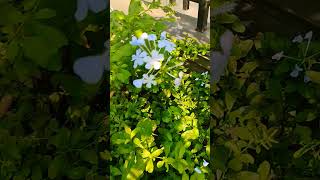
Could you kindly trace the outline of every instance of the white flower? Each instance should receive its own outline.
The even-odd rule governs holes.
[[[272,56],[272,59],[279,60],[284,56],[284,52],[282,51],[280,52],[279,52]]]
[[[133,81],[133,85],[138,88],[141,88],[143,84],[143,79],[137,79]]]
[[[297,43],[295,42],[300,43],[303,41],[303,37],[300,35],[299,35],[295,37],[294,38],[292,41],[293,43]]]
[[[179,87],[181,83],[181,80],[183,79],[177,78],[174,80],[175,87]]]
[[[184,73],[183,72],[179,72],[179,77],[174,80],[175,87],[179,87],[181,84],[182,78]]]
[[[149,37],[147,33],[142,33],[140,37],[138,38],[144,40],[149,38],[147,37]]]
[[[151,88],[151,85],[156,85],[156,81],[154,80],[155,76],[153,75],[147,76],[149,75],[145,74],[143,76],[143,83],[147,85],[146,86],[147,88]]]
[[[166,33],[167,35],[166,31],[163,31],[161,34],[160,39],[162,40],[166,39]]]
[[[144,40],[136,37],[134,36],[133,36],[131,41],[130,42],[131,45],[136,46],[143,45],[144,44]]]
[[[201,86],[204,86],[206,84],[203,82],[202,81]]]
[[[293,70],[290,74],[291,77],[298,77],[300,71],[304,70],[301,68],[296,64],[294,69]]]
[[[307,39],[311,40],[312,36],[313,36],[313,32],[312,31],[308,31],[310,32],[306,33],[304,38]]]
[[[208,166],[209,163],[205,160],[203,160],[203,165],[204,167]]]
[[[146,64],[145,68],[148,69],[154,68],[156,70],[160,69],[161,66],[161,62],[164,58],[163,54],[161,54],[157,51],[156,50],[152,50],[151,55],[151,57],[146,57],[145,60]]]
[[[194,79],[197,81],[200,79],[198,78]]]
[[[195,170],[195,171],[200,174],[202,173],[200,169],[197,167],[193,169]]]
[[[158,43],[158,47],[161,48],[165,48],[166,51],[171,52],[175,49],[175,44],[167,40],[163,39],[164,40],[160,40]]]
[[[135,55],[132,55],[132,61],[134,61],[134,66],[132,67],[136,68],[138,65],[142,65],[144,63],[146,56],[147,58],[147,54],[146,52],[141,50],[142,49],[139,49],[137,50]]]
[[[304,82],[307,83],[312,80],[306,75],[304,77]]]
[[[150,34],[148,37],[148,40],[151,41],[155,41],[157,38],[158,37],[154,34]]]
[[[201,75],[208,75],[208,71],[201,73]]]

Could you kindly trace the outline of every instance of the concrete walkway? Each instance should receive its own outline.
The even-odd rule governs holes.
[[[168,23],[168,27],[167,32],[168,32],[178,38],[182,38],[186,36],[186,34],[199,40],[199,42],[204,43],[209,43],[210,41],[210,30],[209,26],[206,32],[202,33],[195,31],[197,23],[198,8],[198,4],[193,2],[190,2],[190,6],[189,10],[183,10],[182,1],[183,0],[177,0],[176,4],[173,8],[176,12],[177,21],[174,23]],[[127,14],[128,13],[128,9],[130,2],[130,0],[110,0],[112,10],[118,10],[122,11]],[[161,10],[156,10],[149,14],[156,18],[163,17],[165,13]],[[162,4],[165,5],[169,5],[169,0],[161,0]],[[151,0],[141,0],[146,4],[153,1]],[[209,25],[209,17],[208,19],[208,27]],[[210,18],[210,13],[209,16]]]

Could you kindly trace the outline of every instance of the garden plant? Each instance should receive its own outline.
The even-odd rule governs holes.
[[[230,45],[226,32],[233,33],[232,47],[226,60],[216,54],[212,60],[212,65],[221,65],[220,61],[225,60],[221,67],[225,69],[222,74],[218,74],[219,79],[211,87],[211,98],[210,103],[212,120],[211,125],[211,131],[213,138],[211,142],[211,162],[214,179],[238,179],[242,180],[253,179],[261,180],[278,179],[320,179],[320,147],[319,120],[320,84],[319,80],[320,76],[320,44],[311,30],[307,30],[303,33],[298,33],[293,37],[280,36],[271,32],[257,33],[253,38],[247,39],[244,35],[245,29],[238,31],[237,18],[227,9],[217,7],[219,14],[213,17],[212,36],[211,42],[213,49],[217,52],[221,52]],[[228,7],[221,0],[219,6]]]
[[[110,113],[111,159],[111,179],[192,179],[197,180],[208,179],[210,171],[209,157],[210,153],[209,122],[209,75],[207,71],[201,72],[190,71],[185,65],[187,60],[197,61],[198,55],[207,55],[209,50],[209,44],[201,44],[189,37],[182,39],[176,39],[166,32],[165,22],[173,20],[170,7],[165,7],[156,2],[152,3],[144,10],[140,0],[131,0],[128,16],[119,11],[111,11],[110,45],[111,85]],[[146,13],[150,10],[161,8],[168,13],[168,16],[161,19],[156,19]]]

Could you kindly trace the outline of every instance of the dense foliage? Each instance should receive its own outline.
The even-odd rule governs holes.
[[[157,2],[150,4],[146,11],[142,9],[140,0],[132,0],[129,9],[128,15],[118,11],[111,11],[111,82],[110,123],[111,147],[111,179],[189,179],[208,179],[209,168],[208,163],[210,151],[209,130],[209,108],[208,104],[209,92],[209,82],[208,73],[201,73],[189,71],[183,64],[188,60],[195,60],[199,55],[207,55],[210,46],[201,44],[190,38],[178,40],[170,36],[166,36],[164,22],[173,18],[155,19],[146,13],[151,8],[162,8],[170,14],[169,8],[160,6]]]
[[[320,84],[319,80],[320,76],[319,56],[320,44],[310,31],[295,37],[280,37],[272,33],[260,33],[253,39],[241,39],[241,34],[234,39],[232,52],[224,75],[218,83],[213,85],[211,89],[212,96],[211,101],[212,125],[213,141],[211,159],[215,179],[239,179],[243,180],[252,179],[262,180],[273,179],[320,179],[320,145],[319,120]],[[216,35],[212,41],[214,49],[219,49],[219,37],[233,21],[218,23],[222,18],[231,17],[229,13],[216,17],[217,22],[211,30]]]
[[[100,53],[106,40],[108,28],[106,22],[108,10],[97,14],[90,12],[84,21],[77,22],[74,17],[78,1],[48,0],[0,0],[0,95],[1,99],[0,106],[0,179],[5,180],[10,179],[21,180],[30,179],[34,180],[47,179],[100,179],[106,179],[101,174],[106,174],[105,169],[99,169],[98,144],[105,132],[104,119],[106,115],[106,87],[101,85],[102,81],[95,85],[86,85],[72,72],[72,63],[79,57]]]

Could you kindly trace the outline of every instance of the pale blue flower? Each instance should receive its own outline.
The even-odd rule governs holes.
[[[137,79],[133,81],[133,85],[138,88],[141,88],[143,84],[143,79]]]
[[[156,85],[157,84],[155,80],[154,81],[155,76],[153,75],[147,76],[149,75],[145,74],[143,76],[143,83],[147,85],[146,86],[147,88],[151,88],[152,85]]]
[[[296,63],[295,67],[290,74],[291,77],[295,77],[295,78],[299,76],[299,72],[300,72],[304,69],[300,68]]]
[[[77,21],[82,21],[87,16],[88,12],[88,10],[90,10],[95,13],[101,12],[102,10],[106,9],[108,1],[104,0],[77,0],[77,9],[74,15]]]
[[[166,51],[171,52],[175,49],[175,44],[167,40],[160,40],[158,43],[158,47],[161,48],[165,48]]]
[[[203,165],[204,167],[208,166],[209,163],[205,160],[203,160]]]
[[[135,46],[139,46],[144,44],[144,40],[136,37],[134,36],[133,36],[131,41],[130,42],[131,45]]]
[[[148,37],[148,40],[151,41],[155,41],[157,38],[158,37],[154,34],[150,34]]]
[[[202,173],[200,169],[197,167],[193,169],[199,174],[201,174]]]
[[[161,34],[160,38],[161,40],[165,40],[166,39],[166,35],[168,33],[165,31],[164,30]]]
[[[74,73],[80,77],[83,81],[89,84],[94,84],[98,83],[101,79],[103,75],[105,69],[109,70],[109,57],[108,48],[106,48],[106,49],[103,54],[97,55],[89,56],[78,58],[73,65],[73,69]],[[107,47],[108,42],[104,43]]]
[[[133,67],[135,68],[139,65],[140,65],[144,64],[145,60],[146,56],[147,58],[147,54],[146,52],[141,50],[142,49],[139,49],[137,50],[135,55],[132,55],[132,61],[134,61],[134,63]]]

